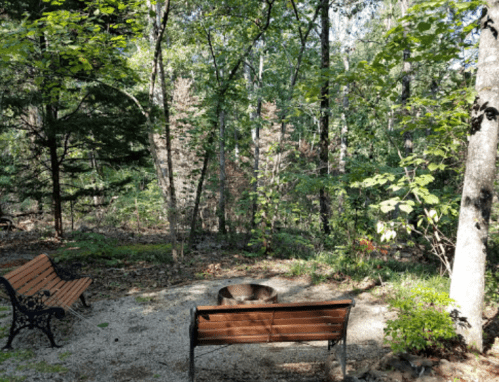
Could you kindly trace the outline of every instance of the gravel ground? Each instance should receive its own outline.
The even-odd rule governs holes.
[[[189,326],[191,306],[216,304],[216,296],[219,289],[230,284],[255,282],[273,287],[278,291],[279,302],[318,301],[351,297],[334,291],[330,285],[312,285],[304,281],[276,277],[256,280],[245,278],[196,282],[190,285],[164,289],[156,293],[138,294],[114,300],[104,300],[95,302],[90,309],[75,307],[75,313],[61,321],[53,320],[53,326],[56,342],[63,346],[58,349],[49,348],[46,336],[40,330],[24,330],[14,339],[13,349],[33,349],[35,357],[24,361],[14,356],[0,365],[5,376],[26,377],[25,381],[96,381],[100,382],[117,381],[188,381]],[[327,342],[321,342],[236,345],[228,347],[196,347],[196,381],[294,381],[309,382],[324,381],[324,363],[328,355]],[[378,304],[370,294],[364,293],[356,298],[357,306],[352,309],[348,331],[348,359],[355,360],[370,357],[378,357],[387,351],[382,345],[383,328],[387,311],[386,305]],[[11,314],[0,319],[0,325],[10,327]],[[59,365],[64,369],[58,372],[50,371],[48,365]],[[20,371],[19,365],[29,365]],[[107,323],[107,327],[96,326]]]

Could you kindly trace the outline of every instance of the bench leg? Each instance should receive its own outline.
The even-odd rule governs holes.
[[[51,347],[62,347],[55,343],[52,331],[51,332],[50,322],[53,315],[60,319],[64,317],[64,311],[60,308],[52,308],[47,312],[39,314],[35,312],[30,312],[26,313],[21,311],[14,305],[13,308],[13,319],[7,343],[2,349],[12,349],[12,342],[15,336],[24,328],[32,329],[37,328],[43,331],[47,336],[51,344]]]
[[[189,343],[190,347],[189,354],[189,381],[194,382],[195,378],[194,373],[195,373],[194,358],[194,350],[196,343],[196,333],[197,329],[196,320],[196,309],[195,307],[191,309],[190,313],[191,317],[191,322],[189,328]]]
[[[88,308],[92,305],[89,304],[88,305],[84,297],[83,293],[80,295],[80,299],[83,305]]]

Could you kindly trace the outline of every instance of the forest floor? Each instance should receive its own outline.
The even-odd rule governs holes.
[[[387,345],[383,344],[383,329],[387,320],[395,318],[395,313],[388,310],[386,298],[390,293],[390,285],[366,278],[358,282],[346,277],[317,284],[307,275],[292,276],[293,260],[249,257],[239,250],[223,248],[208,240],[178,263],[156,264],[140,261],[111,266],[95,261],[84,265],[82,273],[93,275],[94,281],[86,293],[92,309],[79,308],[62,321],[52,321],[56,340],[64,346],[59,349],[47,348],[48,341],[41,332],[26,330],[17,336],[13,344],[15,351],[0,353],[0,381],[187,381],[188,334],[189,310],[194,305],[216,305],[216,292],[230,283],[255,282],[275,287],[279,294],[279,301],[318,301],[353,296],[357,303],[351,314],[348,332],[348,360],[347,369],[352,381],[366,381],[479,382],[499,381],[499,309],[488,306],[484,313],[485,349],[482,354],[464,352],[442,352],[425,355],[412,362],[427,365],[426,370],[411,368],[398,357],[392,356]],[[218,349],[199,348],[196,354],[207,354],[196,359],[197,381],[290,381],[311,382],[339,380],[339,366],[333,357],[329,357],[324,342],[301,344],[247,345]],[[59,241],[30,232],[20,232],[2,236],[0,243],[0,273],[4,274],[41,253],[54,254],[62,246]],[[165,242],[165,235],[160,232],[139,236],[122,232],[118,238],[121,243],[149,244]],[[0,315],[0,335],[5,341],[12,318],[7,311]]]

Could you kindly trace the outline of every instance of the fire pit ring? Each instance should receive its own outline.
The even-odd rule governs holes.
[[[277,292],[272,288],[268,286],[256,284],[238,284],[225,287],[219,290],[218,297],[218,305],[228,305],[251,304],[266,304],[277,303]]]

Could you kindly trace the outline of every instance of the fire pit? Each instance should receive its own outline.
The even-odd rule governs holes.
[[[227,305],[250,304],[258,304],[277,303],[277,294],[275,290],[268,286],[256,284],[239,284],[227,286],[221,289],[218,294],[218,305]]]

